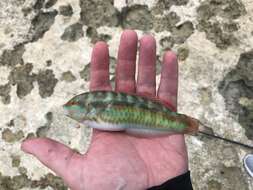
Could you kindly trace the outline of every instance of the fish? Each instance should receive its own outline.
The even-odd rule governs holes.
[[[70,118],[88,127],[104,131],[113,132],[123,132],[138,137],[155,137],[176,134],[203,135],[247,148],[252,150],[253,146],[229,139],[213,134],[212,129],[199,120],[190,116],[176,112],[171,109],[171,105],[157,98],[148,98],[145,96],[121,92],[109,91],[92,91],[90,92],[85,92],[75,96],[63,105],[65,115]]]
[[[159,136],[175,134],[196,134],[199,129],[199,121],[192,117],[174,111],[165,103],[156,98],[147,98],[147,97],[129,93],[109,91],[94,91],[90,92],[86,92],[75,96],[66,103],[63,107],[67,116],[76,121],[83,124],[88,127],[104,131],[117,132],[125,132],[131,135],[148,137],[153,136]]]

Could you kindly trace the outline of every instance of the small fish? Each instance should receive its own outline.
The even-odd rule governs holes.
[[[138,136],[156,136],[172,134],[193,134],[198,132],[199,126],[198,120],[183,114],[172,111],[170,108],[160,101],[156,99],[150,99],[140,96],[120,92],[106,91],[96,91],[92,92],[87,92],[74,97],[63,106],[68,117],[69,117],[92,128],[107,131],[125,131],[126,133]]]
[[[152,99],[127,93],[108,91],[95,91],[93,92],[87,92],[74,97],[63,106],[67,116],[89,127],[106,131],[122,131],[135,136],[150,137],[174,134],[198,134],[207,136],[234,144],[242,146],[246,148],[253,149],[253,146],[219,136],[213,134],[207,126],[198,120],[189,116],[172,111],[166,103],[156,99]]]

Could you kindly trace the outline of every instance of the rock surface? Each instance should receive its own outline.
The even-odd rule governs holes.
[[[253,8],[253,0],[177,0],[173,1],[165,0],[117,0],[111,1],[94,0],[2,0],[0,4],[0,132],[0,190],[37,189],[67,189],[59,177],[54,176],[47,168],[30,156],[20,151],[20,144],[25,138],[46,136],[57,140],[83,152],[88,146],[91,132],[87,129],[83,135],[78,129],[69,127],[77,124],[61,115],[59,111],[60,106],[76,94],[87,91],[89,82],[89,70],[90,56],[93,44],[99,40],[105,40],[109,44],[111,60],[110,72],[112,84],[114,80],[114,68],[120,36],[123,29],[128,28],[135,29],[140,36],[145,33],[153,34],[157,40],[157,78],[158,80],[162,54],[167,50],[171,49],[178,53],[180,70],[179,101],[179,111],[196,117],[211,127],[214,133],[222,136],[249,144],[253,142]],[[190,167],[194,189],[223,190],[231,190],[238,189],[253,190],[253,182],[246,173],[242,165],[242,159],[249,150],[202,136],[187,136]]]

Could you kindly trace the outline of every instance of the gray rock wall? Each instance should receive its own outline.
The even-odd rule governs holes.
[[[60,141],[83,152],[88,146],[91,132],[87,128],[82,134],[79,129],[70,126],[79,125],[59,114],[59,107],[74,95],[88,90],[90,54],[94,43],[99,40],[107,41],[110,47],[111,64],[110,69],[112,84],[114,80],[114,67],[120,35],[123,29],[128,28],[135,29],[140,36],[145,33],[152,33],[157,38],[157,80],[158,80],[162,53],[169,49],[178,53],[180,71],[179,94],[179,111],[194,116],[210,126],[216,134],[250,144],[253,142],[253,0],[114,0],[2,0],[0,4],[0,132],[0,190],[35,189],[67,189],[59,178],[32,157],[20,151],[20,142],[25,139],[36,136],[46,136]],[[253,190],[253,184],[242,166],[242,157],[251,151],[243,148],[202,136],[187,136],[187,140],[193,184],[196,190],[204,189],[213,190],[232,190],[236,189]]]

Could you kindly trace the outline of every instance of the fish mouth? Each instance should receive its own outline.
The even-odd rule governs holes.
[[[62,109],[62,114],[66,116],[70,117],[70,112],[69,114],[68,106],[65,104],[63,105],[61,111]]]
[[[69,101],[63,105],[63,106],[67,107],[75,105],[79,104],[78,103],[74,101],[71,100]]]

